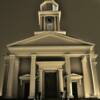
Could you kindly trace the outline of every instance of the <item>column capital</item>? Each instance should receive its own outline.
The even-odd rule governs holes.
[[[64,54],[64,57],[66,57],[70,58],[70,55],[68,54]]]
[[[39,71],[42,72],[43,72],[43,69],[40,68]]]
[[[59,68],[58,71],[63,71],[63,69],[61,68]]]
[[[89,57],[90,57],[90,62],[91,62],[95,65],[97,65],[97,63],[96,59],[98,55],[96,54],[93,55],[92,53]]]
[[[95,67],[97,64],[96,60],[94,63]]]
[[[86,63],[87,61],[87,55],[83,56],[82,57],[82,62]]]
[[[70,56],[66,54],[65,57],[65,63],[67,61],[68,64],[70,64]]]
[[[31,54],[31,57],[36,57],[36,54]]]
[[[98,54],[94,54],[90,53],[90,57],[96,59],[98,56]]]
[[[11,57],[11,58],[16,56],[14,54],[10,54],[9,57]]]

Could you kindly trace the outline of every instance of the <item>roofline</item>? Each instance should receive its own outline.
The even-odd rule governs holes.
[[[43,32],[42,34],[39,34],[16,42],[14,42],[7,45],[7,47],[9,47],[17,44],[22,42],[27,41],[29,40],[32,41],[34,37],[35,37],[34,41],[46,37],[50,35],[52,36],[54,35],[59,38],[59,37],[62,37],[62,39],[70,38],[69,39],[73,39],[80,42],[83,42],[85,44],[85,43],[91,46],[95,47],[95,44],[90,42],[87,42],[88,41],[80,40],[80,39],[77,39],[69,36],[67,36],[63,34],[57,34],[57,33],[49,34],[50,32],[48,33]],[[46,34],[43,36],[43,34]],[[52,33],[52,32],[51,32]],[[57,35],[56,34],[57,34]],[[58,36],[57,35],[58,35]]]

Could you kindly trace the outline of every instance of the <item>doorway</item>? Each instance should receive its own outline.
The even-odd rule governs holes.
[[[77,82],[72,82],[72,89],[74,98],[78,98],[78,93],[77,86]]]
[[[45,72],[45,98],[57,98],[57,73],[55,72]]]
[[[27,82],[25,83],[24,96],[26,98],[28,98],[29,94],[29,82]]]
[[[29,84],[30,86],[29,81],[23,81],[23,83],[21,87],[21,90],[18,92],[21,92],[20,97],[26,99],[28,99],[29,95]]]

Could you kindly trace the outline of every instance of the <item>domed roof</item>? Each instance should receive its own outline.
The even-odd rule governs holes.
[[[59,7],[59,5],[53,0],[45,0],[40,6],[40,10],[43,11],[58,11]]]

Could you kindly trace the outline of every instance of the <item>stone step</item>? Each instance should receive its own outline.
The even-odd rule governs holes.
[[[57,98],[45,98],[47,99],[42,99],[45,100],[61,100]]]

